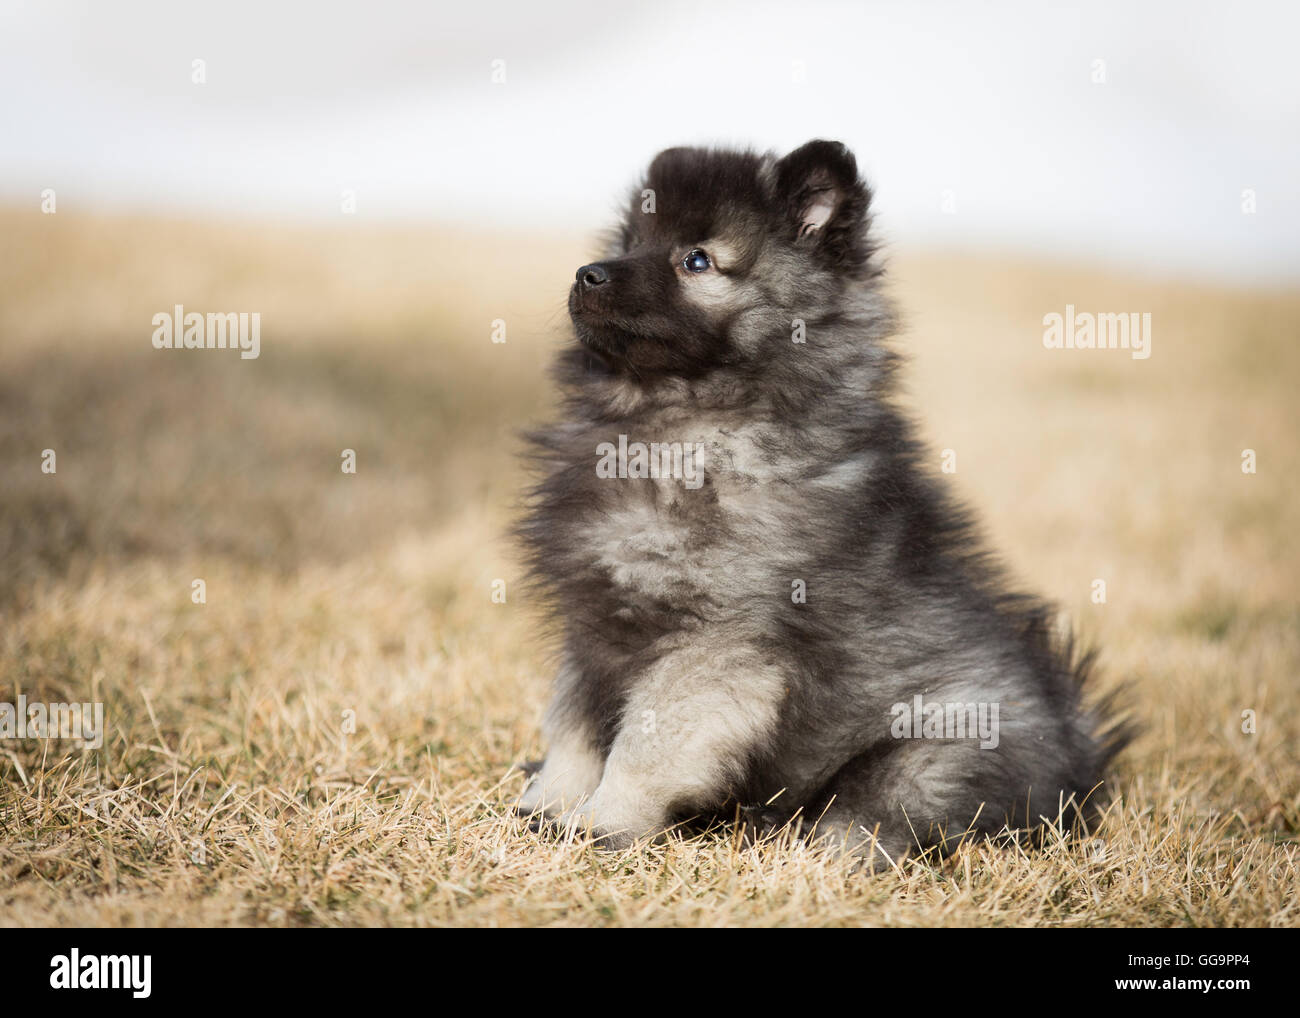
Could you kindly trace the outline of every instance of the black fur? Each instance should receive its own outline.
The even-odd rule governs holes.
[[[1081,690],[1094,660],[1052,629],[1052,611],[1036,598],[1014,593],[983,550],[967,515],[923,464],[929,459],[891,395],[897,356],[886,345],[894,322],[869,229],[871,195],[850,152],[837,142],[813,141],[782,159],[746,152],[677,148],[655,158],[603,260],[581,270],[568,300],[577,338],[556,364],[564,405],[560,422],[531,436],[541,477],[519,528],[535,579],[547,595],[562,634],[563,660],[545,730],[552,751],[524,794],[523,808],[592,827],[617,844],[690,816],[731,815],[738,803],[778,825],[797,815],[863,852],[874,843],[891,858],[915,848],[948,848],[964,833],[1034,828],[1042,818],[1084,823],[1103,800],[1102,775],[1130,734],[1107,703],[1086,707]],[[928,701],[1000,705],[998,748],[981,750],[969,739],[899,739],[891,729],[894,704]],[[597,446],[627,440],[702,444],[704,480],[597,477]],[[711,268],[698,274],[684,267],[683,252],[706,250]],[[806,586],[806,602],[791,597],[798,581]]]

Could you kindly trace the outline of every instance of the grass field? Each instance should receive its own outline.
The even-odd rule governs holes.
[[[1145,731],[1112,776],[1119,794],[1097,839],[1027,854],[969,845],[948,862],[866,877],[833,855],[783,841],[745,847],[726,831],[612,854],[530,835],[507,808],[523,781],[511,764],[535,756],[550,667],[504,531],[522,485],[513,433],[548,409],[547,353],[563,333],[565,287],[585,251],[581,238],[479,236],[434,229],[223,225],[92,217],[65,210],[56,216],[0,211],[0,701],[104,702],[108,735],[97,751],[54,740],[0,740],[0,925],[1300,925],[1300,540],[1299,294],[1233,291],[1044,263],[898,252],[889,283],[904,312],[909,394],[935,450],[956,451],[955,488],[972,503],[1017,579],[1055,600],[1102,650],[1102,687],[1129,681]],[[152,349],[150,317],[179,303],[198,311],[261,311],[261,355]],[[1151,311],[1153,355],[1043,349],[1042,316],[1070,304],[1088,311]],[[342,450],[356,450],[357,473],[341,472]],[[492,320],[506,321],[507,342],[490,342]],[[1245,448],[1256,450],[1258,473],[1241,472]],[[507,603],[491,602],[494,579],[506,580]],[[1091,602],[1094,579],[1106,581],[1106,604]],[[56,473],[41,472],[44,449],[56,450]],[[206,604],[191,601],[193,580],[205,581]]]

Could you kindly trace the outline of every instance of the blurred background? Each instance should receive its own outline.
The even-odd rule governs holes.
[[[1068,392],[1150,408],[1157,386],[1175,389],[1204,357],[1225,357],[1242,378],[1234,387],[1221,372],[1202,379],[1221,388],[1193,426],[1222,404],[1231,417],[1263,412],[1256,385],[1291,383],[1264,351],[1275,343],[1290,351],[1300,260],[1300,69],[1287,52],[1300,26],[1295,5],[1246,2],[1227,16],[1213,3],[781,4],[220,4],[4,3],[0,36],[0,266],[6,494],[26,511],[8,514],[10,578],[108,540],[143,549],[200,544],[276,557],[325,554],[327,522],[339,513],[353,542],[394,529],[355,527],[356,500],[309,485],[329,451],[370,441],[366,474],[385,476],[384,514],[423,527],[431,507],[485,505],[519,486],[509,435],[546,407],[545,360],[568,333],[564,302],[570,275],[654,152],[677,143],[741,144],[784,151],[818,135],[848,142],[876,190],[877,223],[907,326],[899,344],[915,359],[911,380],[933,440],[977,457],[1010,438],[981,430],[1000,416],[1006,429],[1048,428],[1070,408],[1088,413],[1090,440],[1069,455],[1097,457],[1132,481],[1134,443],[1171,425],[1134,427],[1063,397]],[[261,312],[264,346],[259,360],[151,349],[152,316],[182,303],[188,310]],[[1152,360],[1042,349],[1042,318],[1070,302],[1081,311],[1154,312]],[[29,469],[30,452],[81,436],[93,448],[119,429],[138,434],[59,480],[94,492],[96,510]],[[1017,488],[1006,477],[965,469],[956,480],[984,498]],[[429,464],[466,463],[465,485],[430,485]],[[317,499],[316,513],[292,512],[278,498]],[[1228,445],[1262,443],[1243,419]],[[212,505],[247,497],[255,509],[215,513]],[[1122,444],[1096,446],[1109,426],[1128,436]],[[506,322],[507,343],[489,342],[496,320]]]
[[[1300,268],[1295,177],[1300,163],[1300,75],[1289,50],[1300,27],[1300,10],[1282,2],[1245,2],[1228,14],[1212,3],[805,3],[393,3],[179,5],[160,2],[5,3],[1,43],[0,194],[25,207],[43,187],[63,189],[67,211],[112,208],[233,216],[337,220],[341,190],[354,191],[359,220],[456,222],[481,227],[591,228],[657,150],[675,143],[727,143],[785,150],[820,135],[852,146],[878,190],[881,225],[898,242],[1082,256],[1136,268],[1250,282],[1293,279]],[[1242,216],[1242,191],[1257,194],[1257,214]]]
[[[217,760],[228,780],[279,787],[379,773],[401,788],[423,752],[456,802],[479,801],[514,759],[537,755],[536,724],[549,669],[505,531],[525,483],[514,433],[547,413],[553,396],[544,366],[567,334],[566,290],[593,239],[655,151],[686,142],[788,149],[819,135],[848,143],[873,185],[890,289],[902,312],[907,394],[934,449],[956,451],[955,490],[972,503],[1017,578],[1062,604],[1086,635],[1104,644],[1107,674],[1137,680],[1152,736],[1125,765],[1140,776],[1197,768],[1211,778],[1169,791],[1170,800],[1234,814],[1248,830],[1296,830],[1300,647],[1297,451],[1300,309],[1300,8],[1287,3],[683,3],[0,3],[0,699],[108,700],[110,767],[141,775]],[[45,797],[31,776],[49,765],[50,746],[32,742],[0,755],[0,774],[40,805],[45,863],[0,847],[0,874],[36,874],[13,914],[104,922],[179,907],[188,891],[128,907],[66,897],[102,879],[48,804],[83,788],[80,770]],[[1151,313],[1152,355],[1043,349],[1043,317],[1069,304],[1086,311]],[[153,349],[152,317],[179,304],[192,311],[261,313],[261,355]],[[230,915],[249,919],[279,894],[271,883],[229,892]],[[361,702],[361,730],[340,758],[332,718]],[[1268,709],[1259,740],[1242,741],[1240,710]],[[508,581],[505,606],[489,599],[496,578]],[[343,449],[356,450],[357,473],[340,471]],[[206,580],[206,604],[191,600],[193,578]],[[140,859],[162,851],[141,832]],[[216,783],[194,809],[215,808]]]

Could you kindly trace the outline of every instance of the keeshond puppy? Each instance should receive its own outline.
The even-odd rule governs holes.
[[[1092,655],[1076,653],[1043,601],[1011,591],[978,542],[969,518],[929,470],[911,424],[891,400],[897,357],[885,343],[895,326],[870,228],[871,193],[844,145],[818,139],[784,156],[697,148],[672,148],[655,157],[601,259],[578,268],[567,302],[577,339],[558,358],[563,419],[531,437],[541,476],[518,530],[558,627],[562,654],[543,728],[547,756],[533,767],[518,807],[541,824],[586,830],[615,848],[685,821],[742,818],[760,832],[790,823],[805,835],[828,836],[865,859],[952,848],[965,836],[1022,836],[1045,823],[1077,830],[1103,801],[1103,772],[1128,735],[1109,704],[1086,706],[1081,693]]]

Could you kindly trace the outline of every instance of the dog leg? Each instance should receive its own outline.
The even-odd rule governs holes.
[[[573,689],[580,678],[575,669],[566,664],[557,676],[555,693],[544,718],[542,730],[548,750],[545,758],[529,779],[516,805],[516,812],[541,818],[553,818],[574,807],[594,793],[600,783],[605,764],[587,720],[575,715]]]
[[[746,761],[772,737],[786,687],[782,673],[743,644],[732,649],[704,640],[708,645],[671,652],[634,686],[595,795],[565,816],[570,829],[589,830],[608,847],[622,847],[639,838],[662,832],[674,814],[684,810],[706,809],[719,804],[742,778]]]

